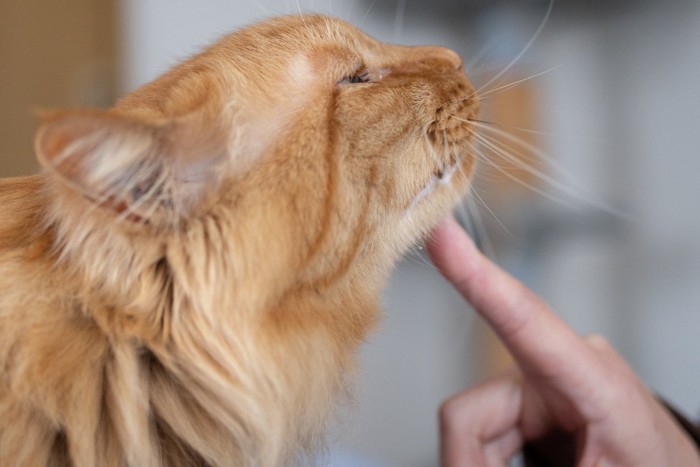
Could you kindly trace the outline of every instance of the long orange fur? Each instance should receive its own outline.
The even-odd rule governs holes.
[[[470,124],[479,106],[456,53],[437,47],[400,47],[379,43],[343,21],[320,16],[276,18],[236,32],[125,98],[110,110],[68,110],[45,115],[38,130],[34,147],[44,168],[42,175],[0,181],[0,466],[274,466],[297,462],[317,445],[335,400],[345,391],[357,348],[377,320],[380,290],[395,260],[453,206],[467,188],[473,165]]]

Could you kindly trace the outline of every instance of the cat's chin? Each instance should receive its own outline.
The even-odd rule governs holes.
[[[462,166],[462,162],[458,160],[436,169],[422,188],[413,198],[406,208],[405,215],[410,215],[418,205],[433,195],[439,188],[452,189],[451,184],[455,176],[460,170]]]

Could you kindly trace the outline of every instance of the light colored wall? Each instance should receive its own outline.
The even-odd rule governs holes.
[[[0,176],[28,175],[37,171],[38,167],[33,150],[33,139],[37,118],[34,113],[38,110],[80,106],[103,106],[109,104],[113,96],[114,25],[113,0],[62,0],[58,2],[43,2],[35,0],[2,0],[0,7]]]
[[[679,2],[675,9],[657,3],[648,13],[630,14],[616,23],[606,25],[605,32],[607,38],[604,59],[609,71],[608,79],[616,92],[615,107],[610,107],[610,122],[617,142],[609,156],[618,160],[615,172],[625,189],[623,197],[635,221],[629,228],[629,240],[620,245],[618,300],[621,304],[617,339],[648,383],[667,397],[695,415],[700,415],[700,369],[694,357],[699,351],[700,340],[696,331],[700,326],[700,211],[697,204],[700,199],[700,134],[696,129],[700,121],[700,91],[696,78],[700,72],[700,2]]]

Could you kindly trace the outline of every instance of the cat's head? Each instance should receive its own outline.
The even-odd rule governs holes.
[[[373,277],[374,268],[383,272],[394,259],[452,207],[465,191],[474,165],[471,121],[478,112],[477,98],[463,71],[459,55],[440,47],[403,47],[380,43],[343,21],[321,16],[275,18],[236,32],[132,94],[107,111],[63,111],[46,116],[36,136],[36,149],[41,163],[55,179],[56,218],[70,218],[74,224],[65,231],[106,229],[134,248],[147,241],[166,246],[153,249],[165,255],[188,248],[171,246],[174,242],[198,244],[185,256],[191,269],[206,269],[204,261],[232,261],[231,274],[255,276],[259,282],[283,284],[287,281],[315,283],[352,270]],[[107,236],[92,235],[102,246]]]

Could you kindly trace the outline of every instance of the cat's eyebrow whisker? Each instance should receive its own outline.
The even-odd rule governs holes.
[[[304,14],[303,14],[301,6],[299,0],[296,0],[296,4],[299,15],[300,16],[305,27],[308,29],[308,26],[305,20]]]
[[[251,0],[246,0],[246,3],[258,9],[260,13],[261,13],[266,16],[271,16],[275,15],[275,11],[268,7],[267,7],[259,2],[258,2]]]
[[[497,42],[493,37],[489,42],[481,47],[479,51],[464,65],[464,70],[471,70],[478,69],[478,67],[489,62],[489,58]],[[474,77],[475,73],[472,71],[469,72],[470,76]],[[482,73],[476,73],[477,76]]]
[[[482,91],[502,77],[505,74],[520,60],[531,47],[538,38],[550,18],[554,3],[554,0],[550,0],[547,10],[544,17],[536,31],[520,52],[498,73],[475,91],[475,94],[481,94]]]
[[[347,16],[347,21],[351,22],[352,18],[352,14],[356,3],[356,0],[352,0],[348,9]]]
[[[397,0],[395,16],[394,21],[394,29],[393,33],[395,42],[400,43],[403,38],[403,28],[405,21],[406,0]]]
[[[358,24],[358,27],[362,28],[364,22],[374,6],[376,2],[376,0],[372,0],[372,1],[364,15],[361,20]]]

